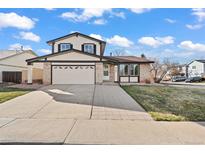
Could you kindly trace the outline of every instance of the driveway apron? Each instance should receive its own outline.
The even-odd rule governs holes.
[[[54,118],[81,119],[88,119],[90,118],[91,110],[92,106],[91,106],[93,98],[94,89],[94,85],[53,85],[42,88],[41,90],[49,94],[53,98],[51,102],[36,114],[32,117],[40,119],[45,118],[49,118],[56,119]]]

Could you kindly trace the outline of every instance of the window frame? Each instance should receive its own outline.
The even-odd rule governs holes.
[[[132,64],[121,63],[120,65],[119,63],[119,76],[122,77],[130,77],[128,76],[134,77],[138,77],[140,73],[140,69],[139,71],[140,67],[140,65],[136,63]],[[123,73],[122,75],[121,73],[121,66],[125,65],[124,66],[123,70],[124,68],[125,69],[126,64],[128,67],[128,71],[126,76],[125,71],[124,69]],[[134,69],[134,75],[131,75],[131,66],[134,65],[135,66]],[[135,74],[135,68],[136,66],[138,70],[138,74]]]
[[[96,56],[96,44],[92,43],[84,43],[82,46],[83,53],[84,52],[92,54],[95,54]],[[93,52],[85,51],[85,46],[87,45],[92,45],[93,47]]]
[[[60,43],[59,46],[59,52],[61,52],[73,49],[73,45],[70,43]],[[61,50],[61,46],[64,45],[70,45],[70,49]]]
[[[196,69],[196,66],[194,65],[193,64],[192,69]]]
[[[138,76],[139,76],[139,64],[130,64],[129,67],[129,75],[133,77]],[[131,66],[135,66],[133,68],[133,72],[134,74],[132,76],[131,71]],[[136,69],[135,71],[136,68],[137,67],[137,75],[136,72],[135,73]]]
[[[119,76],[125,77],[129,76],[129,64],[120,64],[119,67],[120,67],[119,70]],[[125,68],[127,65],[127,76],[125,73]],[[122,73],[121,68],[123,65],[123,74],[120,73]]]

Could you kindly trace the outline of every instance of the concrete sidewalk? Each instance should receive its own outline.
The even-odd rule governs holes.
[[[147,144],[155,144],[153,145],[160,144],[205,144],[205,130],[204,123],[199,124],[190,122],[165,122],[143,121],[135,121],[123,120],[125,121],[117,120],[80,120],[76,122],[76,123],[71,132],[67,138],[64,144]]]
[[[9,119],[0,119],[0,144],[146,144],[144,145],[154,144],[205,144],[205,122],[198,123],[190,122],[157,122],[153,121],[111,120],[83,120],[61,119],[15,119],[17,120]]]

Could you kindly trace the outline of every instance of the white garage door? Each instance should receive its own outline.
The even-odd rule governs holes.
[[[52,66],[52,84],[94,84],[95,82],[95,66],[91,65],[69,65],[67,66]]]

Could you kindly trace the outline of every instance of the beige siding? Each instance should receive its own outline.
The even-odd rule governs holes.
[[[87,38],[83,37],[79,35],[78,37],[74,36],[60,40],[55,42],[54,47],[54,52],[58,52],[58,44],[63,43],[70,43],[72,44],[74,49],[82,50],[82,44],[87,43],[94,43],[96,46],[96,54],[99,55],[100,55],[100,43],[97,41]]]
[[[2,72],[5,71],[21,71],[22,73],[22,81],[28,80],[27,79],[27,74],[24,74],[27,72],[28,68],[26,61],[28,59],[36,57],[32,52],[27,51],[25,52],[24,50],[24,52],[17,55],[12,56],[8,58],[2,59],[0,61],[0,84],[2,81]],[[43,65],[40,63],[35,63],[34,65],[33,63],[33,68],[43,69],[42,68]]]
[[[147,81],[145,80],[149,80],[150,82],[154,82],[153,77],[150,71],[151,69],[151,68],[150,64],[140,64],[140,82],[142,82],[142,83]]]
[[[86,61],[94,61],[99,60],[99,58],[83,54],[75,52],[68,52],[70,53],[66,53],[62,54],[47,58],[47,60],[64,60],[83,61],[83,60]]]
[[[27,83],[27,74],[28,76],[27,70],[22,70],[22,83]]]
[[[32,58],[37,57],[29,52],[25,52],[20,54],[19,54],[15,56],[13,56],[9,58],[7,58],[0,60],[0,64],[9,65],[24,67],[28,67],[27,66],[26,60]]]

